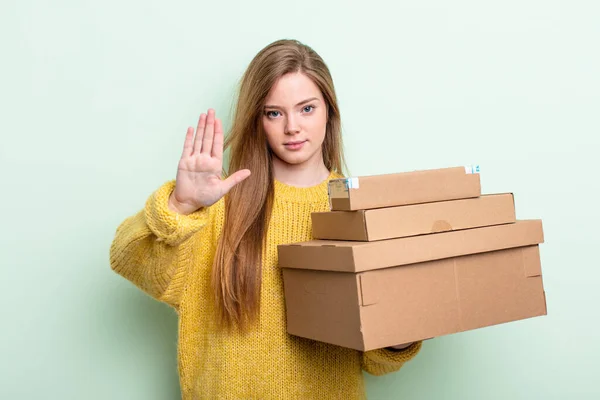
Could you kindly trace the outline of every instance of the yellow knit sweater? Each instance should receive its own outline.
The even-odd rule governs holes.
[[[215,325],[215,310],[209,282],[212,262],[224,217],[224,199],[211,206],[186,216],[171,212],[166,204],[176,182],[170,180],[149,197],[143,209],[123,222],[117,229],[110,251],[110,260],[112,269],[154,298],[170,305],[177,311],[179,319],[178,360],[181,391],[184,400],[201,399],[303,399],[338,399],[349,400],[365,398],[362,370],[374,375],[381,375],[395,371],[419,352],[422,342],[417,342],[401,352],[383,349],[363,352],[306,339],[287,334],[282,274],[278,266],[277,245],[311,239],[311,212],[328,210],[327,181],[309,188],[298,188],[275,181],[275,199],[268,231],[267,246],[263,262],[260,321],[259,327],[249,334],[219,332]],[[328,179],[338,176],[332,173]]]

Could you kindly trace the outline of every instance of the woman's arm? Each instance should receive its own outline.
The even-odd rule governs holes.
[[[213,207],[203,208],[187,215],[180,214],[169,208],[169,198],[175,187],[175,182],[171,181],[162,186],[148,198],[144,208],[136,214],[124,220],[117,229],[110,250],[110,264],[112,269],[151,296],[172,306],[177,309],[182,291],[191,265],[192,248],[199,238],[195,235],[209,223],[209,214]]]

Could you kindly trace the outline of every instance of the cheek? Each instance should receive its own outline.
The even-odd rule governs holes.
[[[314,137],[318,137],[321,140],[323,140],[326,132],[327,118],[325,112],[322,112],[317,115],[315,115],[311,122],[311,131]]]
[[[271,147],[274,143],[279,134],[280,133],[278,133],[280,129],[276,121],[263,120],[263,127],[267,141]]]

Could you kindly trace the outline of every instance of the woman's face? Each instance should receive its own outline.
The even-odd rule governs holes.
[[[300,72],[284,75],[275,83],[266,99],[262,119],[268,143],[274,154],[281,160],[288,164],[297,165],[309,162],[322,163],[322,145],[325,137],[327,120],[327,107],[320,90],[310,78]]]

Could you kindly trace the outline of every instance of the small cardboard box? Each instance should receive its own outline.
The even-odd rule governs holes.
[[[513,193],[485,195],[475,198],[373,209],[369,210],[317,212],[311,214],[313,235],[314,239],[372,241],[471,228],[516,222],[516,217]]]
[[[541,220],[526,220],[508,224],[374,242],[339,242],[333,245],[326,240],[279,246],[280,265],[283,271],[288,333],[307,338],[364,351],[425,339],[538,316],[546,315],[546,301],[542,278],[539,245],[543,240]]]
[[[478,167],[453,167],[448,168],[414,171],[389,174],[333,179],[329,181],[328,186],[331,211],[346,211],[359,210],[443,201],[477,197],[481,196],[481,188],[479,171]]]

